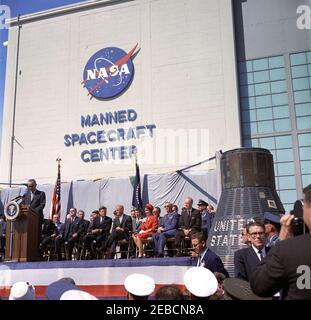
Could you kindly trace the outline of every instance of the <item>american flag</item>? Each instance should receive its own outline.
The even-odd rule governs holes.
[[[137,163],[137,158],[135,163],[136,169],[136,174],[133,189],[132,205],[135,209],[136,208],[142,209],[143,207],[141,192],[140,174],[139,167]]]
[[[61,205],[61,182],[60,163],[61,159],[58,158],[56,161],[58,162],[58,171],[57,178],[54,189],[53,193],[52,200],[50,215],[50,219],[52,219],[53,215],[57,213],[58,214],[60,215]]]

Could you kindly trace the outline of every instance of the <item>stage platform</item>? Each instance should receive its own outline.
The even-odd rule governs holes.
[[[45,299],[45,290],[49,284],[63,277],[70,277],[74,279],[78,287],[94,295],[99,298],[108,299],[126,299],[126,292],[123,285],[125,278],[132,273],[142,273],[150,276],[156,281],[156,289],[164,285],[174,284],[183,289],[183,276],[185,272],[191,265],[191,257],[171,258],[164,258],[123,259],[99,260],[65,261],[35,262],[12,262],[0,263],[0,296],[6,299],[9,295],[10,289],[13,284],[18,281],[29,281],[36,287],[36,296],[41,299]]]

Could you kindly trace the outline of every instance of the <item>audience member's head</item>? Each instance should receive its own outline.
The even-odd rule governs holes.
[[[99,209],[99,214],[101,217],[105,217],[107,213],[107,208],[105,206],[101,206]]]
[[[214,274],[218,282],[218,287],[216,292],[211,296],[211,300],[222,300],[224,297],[224,290],[223,283],[226,278],[226,276],[222,273],[218,272],[214,272]]]
[[[85,216],[85,212],[83,210],[79,210],[78,213],[78,218],[81,220],[83,220]]]
[[[204,211],[204,213],[207,209],[208,203],[205,201],[200,199],[197,204],[198,208],[199,211],[202,212]]]
[[[172,205],[173,207],[172,203],[168,202],[165,202],[164,207],[167,213],[172,212]]]
[[[265,212],[264,214],[264,218],[265,232],[268,237],[273,236],[271,235],[277,234],[280,230],[281,226],[280,221],[280,217],[279,215],[268,212]]]
[[[94,210],[94,212],[93,210],[90,216],[90,221],[94,221],[99,215],[99,211],[98,210]]]
[[[116,213],[117,218],[118,217],[121,217],[123,215],[124,211],[124,206],[119,204],[120,205],[117,205],[115,209]]]
[[[155,283],[153,279],[147,275],[141,274],[135,273],[137,274],[132,274],[127,277],[124,282],[124,286],[127,291],[128,295],[128,300],[147,300],[150,294],[154,291],[155,287]]]
[[[59,223],[60,219],[59,214],[55,213],[52,217],[52,221],[54,224]]]
[[[246,224],[242,229],[240,233],[241,240],[240,238],[241,243],[246,245],[249,246],[251,245],[251,242],[249,240],[249,236],[246,228]]]
[[[193,204],[193,199],[190,197],[186,197],[184,203],[184,207],[187,209],[191,209]]]
[[[179,213],[178,212],[178,206],[174,204],[172,207],[172,211],[175,212]]]
[[[210,203],[207,208],[208,212],[212,214],[213,213],[215,213],[215,209],[214,208]]]
[[[50,300],[99,300],[94,296],[92,295],[87,292],[81,290],[76,286],[75,282],[72,278],[66,277],[59,279],[59,280],[52,283],[47,287],[46,292],[46,297]]]
[[[197,254],[199,254],[205,250],[206,246],[206,239],[207,241],[205,234],[201,232],[196,232],[198,233],[194,233],[191,237],[192,250]]]
[[[168,286],[163,286],[156,292],[155,299],[158,300],[184,300],[184,297],[181,291],[178,287],[171,285],[166,285]]]
[[[153,211],[153,215],[157,216],[159,218],[160,217],[161,209],[158,207],[154,207]]]
[[[23,281],[19,281],[21,282],[16,282],[11,288],[9,298],[9,300],[35,300],[35,288],[31,283]]]
[[[132,218],[132,219],[136,219],[135,209],[133,208],[132,210],[131,208],[130,215]]]
[[[69,213],[69,214],[71,218],[76,216],[77,210],[76,208],[70,208]]]
[[[75,284],[74,280],[71,278],[63,278],[51,283],[47,288],[46,291],[46,296],[48,299],[49,300],[60,300],[61,297],[63,293],[70,290],[75,290],[79,288],[75,285]]]
[[[145,214],[148,215],[152,215],[153,210],[154,208],[152,204],[149,203],[145,205]]]
[[[209,269],[201,267],[192,267],[185,272],[184,277],[184,283],[186,288],[190,293],[190,299],[192,300],[203,299],[207,299],[217,291],[218,285],[217,280],[215,276]]]
[[[249,223],[248,223],[246,227],[246,228],[248,235],[248,239],[254,247],[260,250],[265,246],[266,237],[265,230],[265,226],[263,222],[257,221],[253,221]]]

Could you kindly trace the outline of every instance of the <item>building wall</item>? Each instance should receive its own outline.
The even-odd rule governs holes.
[[[134,125],[156,124],[156,134],[163,129],[173,129],[172,138],[176,134],[184,148],[174,152],[173,148],[178,144],[178,139],[157,143],[156,137],[134,142],[138,147],[138,155],[142,173],[169,172],[208,158],[220,149],[224,150],[240,147],[240,131],[232,9],[231,0],[136,0],[116,2],[98,1],[95,7],[82,9],[81,5],[74,5],[75,10],[66,14],[59,12],[53,15],[37,15],[35,19],[23,22],[20,37],[20,42],[15,125],[15,136],[21,146],[14,144],[13,181],[22,182],[29,177],[36,177],[40,183],[53,182],[56,174],[55,158],[62,157],[63,180],[134,175],[134,158],[118,161],[85,163],[80,159],[81,150],[100,147],[96,145],[68,147],[64,146],[64,134],[87,132],[95,128],[81,128],[80,116],[131,108],[136,110],[138,117]],[[113,46],[121,48],[127,52],[137,43],[140,50],[134,59],[135,75],[132,83],[126,92],[116,99],[106,100],[91,99],[81,84],[84,66],[91,55],[103,48]],[[10,31],[7,70],[0,179],[4,182],[8,180],[10,168],[10,144],[14,85],[17,27],[13,26]],[[203,129],[202,134],[203,147],[197,153],[190,139],[189,129]],[[154,147],[156,158],[144,163],[143,144]],[[178,153],[190,152],[184,161],[179,161]],[[109,147],[118,145],[110,142]]]
[[[298,16],[296,12],[298,6],[307,3],[300,1],[257,1],[250,0],[246,1],[234,1],[236,28],[236,43],[239,71],[239,85],[243,146],[263,147],[269,149],[273,155],[277,190],[287,212],[291,210],[296,199],[302,198],[302,188],[311,183],[311,98],[310,81],[311,77],[310,30],[301,30],[296,27],[296,23]],[[237,19],[242,16],[242,20]]]

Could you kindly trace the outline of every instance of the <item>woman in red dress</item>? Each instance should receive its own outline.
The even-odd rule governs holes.
[[[143,239],[147,239],[149,237],[154,233],[157,228],[157,217],[152,214],[153,208],[152,204],[147,204],[145,207],[145,211],[146,217],[142,223],[140,227],[140,231],[132,236],[135,243],[138,249],[138,258],[142,258],[143,256]]]

